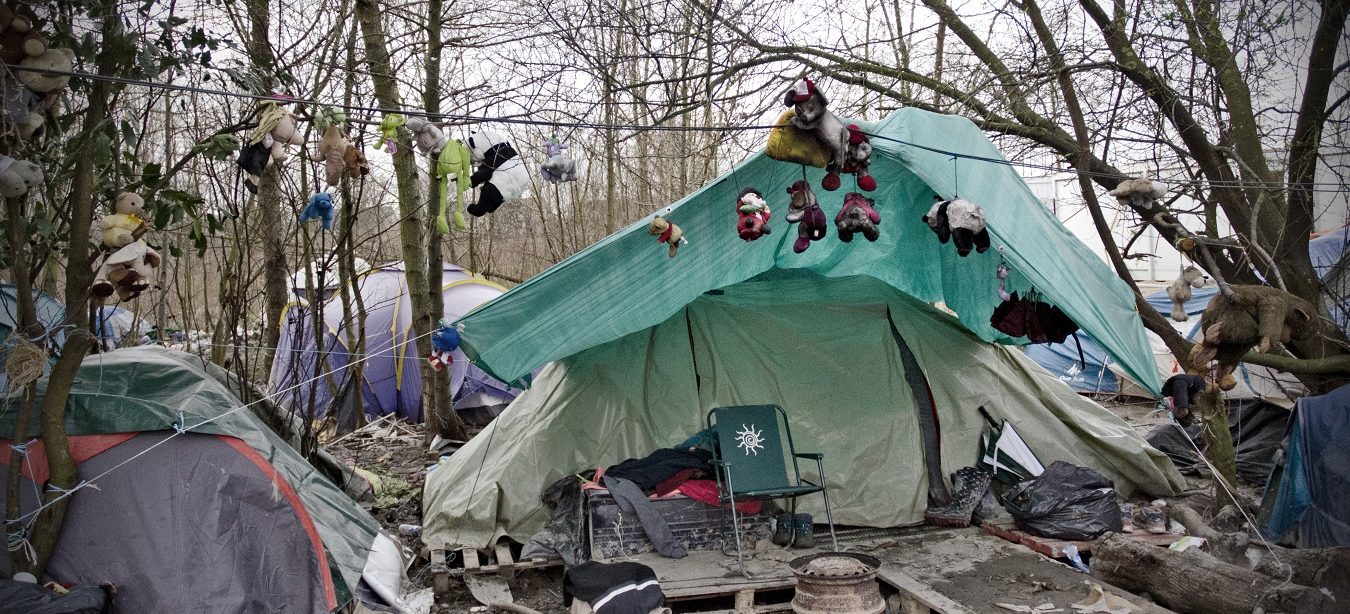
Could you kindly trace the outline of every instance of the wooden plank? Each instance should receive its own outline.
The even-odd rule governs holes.
[[[994,522],[985,522],[981,527],[985,532],[1013,543],[1021,544],[1042,555],[1053,558],[1064,558],[1064,546],[1075,545],[1081,554],[1091,552],[1097,540],[1086,541],[1064,540],[1036,536],[1020,530],[1010,521]],[[1118,534],[1127,539],[1156,546],[1165,547],[1169,546],[1182,536],[1169,533],[1158,534],[1139,531],[1131,533]]]
[[[432,577],[432,583],[433,595],[440,596],[448,594],[450,590],[450,576],[448,567],[446,563],[447,558],[445,549],[443,545],[437,545],[430,548],[430,555],[429,559],[431,562],[428,569]]]
[[[463,567],[466,572],[480,568],[479,556],[477,550],[472,548],[462,548],[460,552],[463,563]]]
[[[754,600],[755,592],[752,590],[743,590],[738,591],[735,595],[735,611],[739,614],[754,614]]]
[[[494,549],[497,559],[497,564],[499,568],[499,574],[506,580],[509,585],[514,585],[516,580],[514,561],[512,557],[508,542],[502,541],[497,544]]]
[[[531,559],[531,560],[512,563],[510,567],[515,571],[539,569],[562,566],[563,564],[560,559]],[[481,565],[477,568],[469,569],[458,568],[450,569],[448,573],[452,576],[459,576],[467,574],[497,573],[501,571],[500,566],[495,564]]]
[[[883,565],[877,572],[878,579],[915,599],[938,614],[974,614],[973,611],[934,590],[926,584],[895,568]]]
[[[680,600],[725,595],[731,595],[745,591],[776,590],[788,589],[795,587],[795,578],[785,580],[757,581],[746,580],[738,582],[730,578],[709,578],[698,581],[684,581],[669,584],[662,582],[662,590],[668,600]]]

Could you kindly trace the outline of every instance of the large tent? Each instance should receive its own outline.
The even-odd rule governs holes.
[[[341,298],[335,283],[321,294],[303,287],[293,288],[296,298],[282,314],[280,337],[270,379],[270,389],[278,394],[281,405],[306,416],[312,395],[316,416],[336,412],[342,425],[354,424],[352,413],[357,386],[346,367],[351,360],[364,357],[364,369],[359,388],[365,412],[371,417],[392,414],[414,421],[422,420],[421,361],[411,331],[411,304],[401,262],[370,269],[360,276],[359,287],[365,314],[365,348],[360,357],[356,348],[349,345]],[[472,366],[459,350],[451,370],[451,384],[457,408],[470,419],[490,418],[503,408],[520,392]],[[444,317],[452,321],[505,292],[503,287],[452,264],[445,264],[443,274]],[[320,348],[315,342],[309,300],[323,295],[324,345],[326,367],[315,370]],[[315,373],[331,373],[331,377],[315,380]],[[303,272],[294,277],[294,283],[305,283]]]
[[[1044,463],[1062,459],[1097,468],[1126,493],[1170,494],[1183,485],[1174,467],[1121,420],[1069,390],[1019,352],[991,342],[1018,343],[991,328],[989,316],[998,303],[996,269],[1004,261],[1013,269],[1012,289],[1034,288],[1104,342],[1106,350],[1156,391],[1159,383],[1129,291],[1049,213],[1013,172],[982,133],[966,119],[906,109],[862,128],[875,136],[872,164],[882,231],[879,241],[842,243],[833,235],[799,255],[791,250],[796,230],[775,216],[771,235],[748,244],[734,230],[736,196],[744,186],[760,187],[777,213],[786,210],[783,189],[801,176],[802,168],[757,155],[661,213],[682,226],[689,241],[673,259],[647,232],[648,216],[540,274],[462,319],[465,347],[484,369],[510,381],[547,362],[530,389],[474,440],[429,475],[424,496],[424,540],[485,547],[503,534],[524,541],[548,518],[538,495],[549,482],[578,469],[603,465],[672,445],[700,429],[705,412],[718,405],[776,403],[786,408],[798,449],[823,452],[836,522],[890,527],[922,521],[929,484],[977,460],[984,421],[978,408],[1013,424]],[[921,220],[935,195],[955,196],[959,175],[960,196],[983,205],[994,249],[960,259],[951,245],[941,245]],[[827,213],[837,210],[842,194],[818,191]],[[822,174],[813,169],[806,175],[817,186]],[[818,501],[801,500],[810,512]]]
[[[1350,547],[1350,449],[1344,444],[1350,436],[1350,386],[1343,386],[1327,394],[1299,399],[1284,445],[1286,452],[1271,475],[1267,485],[1259,523],[1268,538],[1302,548]]]
[[[66,426],[80,478],[93,483],[72,495],[60,538],[46,571],[51,578],[66,583],[114,584],[119,610],[141,612],[266,610],[308,612],[336,612],[369,588],[400,590],[376,578],[372,554],[391,542],[379,535],[376,521],[260,421],[237,395],[238,379],[190,354],[146,346],[88,356],[81,367],[67,403]],[[21,520],[37,509],[38,497],[49,473],[39,440],[30,440],[32,432],[16,437],[15,411],[0,412],[0,477],[7,473],[14,440],[27,443],[21,486]],[[36,403],[40,406],[46,390],[46,380],[39,380]],[[9,572],[9,558],[0,557],[0,572]],[[192,427],[179,435],[174,424]]]

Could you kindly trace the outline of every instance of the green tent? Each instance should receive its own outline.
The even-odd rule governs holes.
[[[1156,390],[1160,385],[1129,290],[1046,210],[1008,166],[975,159],[958,159],[908,143],[989,159],[1003,159],[978,129],[966,119],[905,109],[863,129],[874,135],[872,172],[880,186],[873,194],[882,217],[880,241],[843,243],[832,236],[799,255],[791,250],[796,230],[784,222],[788,186],[802,175],[801,167],[756,155],[663,213],[683,228],[689,241],[674,259],[646,231],[647,217],[520,285],[462,319],[464,347],[477,364],[505,381],[515,381],[546,362],[531,388],[478,437],[429,476],[424,499],[425,541],[485,546],[502,534],[523,541],[547,519],[537,495],[551,480],[583,467],[603,465],[674,444],[699,429],[704,412],[717,405],[775,403],[787,408],[800,449],[824,452],[837,522],[888,527],[921,521],[929,485],[948,472],[977,462],[985,422],[977,407],[1013,424],[1045,463],[1061,459],[1090,466],[1113,478],[1122,491],[1166,495],[1183,484],[1169,461],[1103,408],[1080,398],[1017,351],[989,342],[1017,343],[989,327],[989,316],[998,302],[995,270],[1002,261],[1012,269],[1010,291],[1035,288],[1094,336],[1134,376]],[[941,245],[921,219],[935,195],[956,196],[983,205],[994,248],[960,259],[952,245]],[[735,233],[734,203],[742,187],[763,190],[775,212],[770,236],[743,243]],[[828,215],[838,209],[843,193],[816,190]],[[807,177],[818,186],[821,172],[812,168]],[[930,306],[941,303],[957,317]]]
[[[195,356],[150,345],[93,355],[85,359],[70,392],[65,421],[80,480],[92,483],[73,495],[47,574],[63,582],[111,583],[118,587],[118,604],[128,611],[216,611],[248,609],[327,612],[345,609],[371,581],[372,550],[386,548],[376,520],[267,427],[239,395],[247,395],[237,377]],[[27,444],[21,491],[21,520],[6,527],[27,526],[26,518],[38,508],[36,496],[48,476],[35,425],[16,438],[17,397],[0,406],[0,476],[7,473],[13,440]],[[34,405],[40,407],[46,392],[46,379],[39,380]],[[0,577],[8,571],[8,560],[0,556]],[[186,433],[176,434],[175,424],[190,427]]]

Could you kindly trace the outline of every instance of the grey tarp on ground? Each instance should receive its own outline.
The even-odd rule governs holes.
[[[83,363],[67,404],[66,429],[72,435],[161,431],[181,420],[198,432],[232,436],[244,442],[275,468],[278,474],[294,490],[308,512],[328,553],[339,604],[347,604],[360,578],[378,527],[376,521],[269,429],[248,409],[232,411],[245,405],[224,382],[229,379],[225,373],[197,356],[152,346],[144,346],[88,356]],[[0,411],[0,439],[13,438],[16,411]],[[39,380],[36,401],[39,406],[45,396],[45,380]],[[118,470],[136,473],[141,466],[138,460]]]
[[[78,465],[80,479],[90,479],[143,452],[126,471],[113,471],[98,480],[98,489],[85,489],[72,499],[58,544],[46,572],[60,581],[115,585],[117,612],[327,612],[323,570],[328,563],[312,544],[289,499],[275,490],[271,478],[217,435],[187,434],[150,449],[173,431],[143,432]],[[36,508],[36,485],[24,478],[22,491],[25,512]],[[0,468],[0,476],[7,475],[8,466]],[[8,559],[0,567],[8,574]]]
[[[549,364],[536,379],[534,385],[485,430],[428,476],[424,499],[424,542],[487,547],[503,534],[522,542],[544,526],[550,516],[538,497],[548,484],[579,469],[603,466],[673,445],[699,430],[706,411],[720,405],[775,403],[786,408],[798,450],[823,452],[836,523],[875,526],[899,526],[923,521],[928,485],[914,398],[891,327],[908,343],[931,388],[938,412],[940,456],[945,474],[975,462],[985,421],[976,409],[984,405],[996,419],[1009,419],[1044,461],[1064,460],[1096,469],[1114,481],[1122,493],[1173,494],[1184,482],[1168,458],[1145,443],[1127,424],[1090,400],[1083,399],[1016,350],[981,341],[956,320],[871,277],[824,278],[804,271],[778,271],[701,296],[663,323]],[[823,510],[818,497],[799,501],[804,510],[819,515]]]

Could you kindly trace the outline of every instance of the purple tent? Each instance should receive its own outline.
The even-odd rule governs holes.
[[[420,369],[423,356],[418,355],[411,329],[411,307],[401,261],[367,270],[360,278],[359,287],[366,315],[364,352],[358,356],[355,347],[349,347],[348,332],[343,326],[343,306],[335,280],[326,284],[322,294],[324,366],[316,364],[321,349],[314,341],[314,326],[309,299],[315,293],[303,287],[294,288],[293,302],[283,311],[280,337],[270,379],[270,390],[278,395],[278,402],[301,415],[309,415],[311,398],[315,417],[334,412],[343,430],[354,424],[355,397],[358,387],[368,416],[375,417],[393,413],[402,418],[419,422],[423,419]],[[469,423],[484,423],[503,409],[520,392],[473,367],[461,351],[456,351],[450,377],[456,408]],[[443,274],[444,317],[451,322],[504,292],[504,287],[446,263]],[[351,361],[365,358],[362,382],[355,382],[345,366]],[[296,284],[305,284],[303,272],[292,278]],[[328,273],[323,278],[336,280],[336,273]]]

